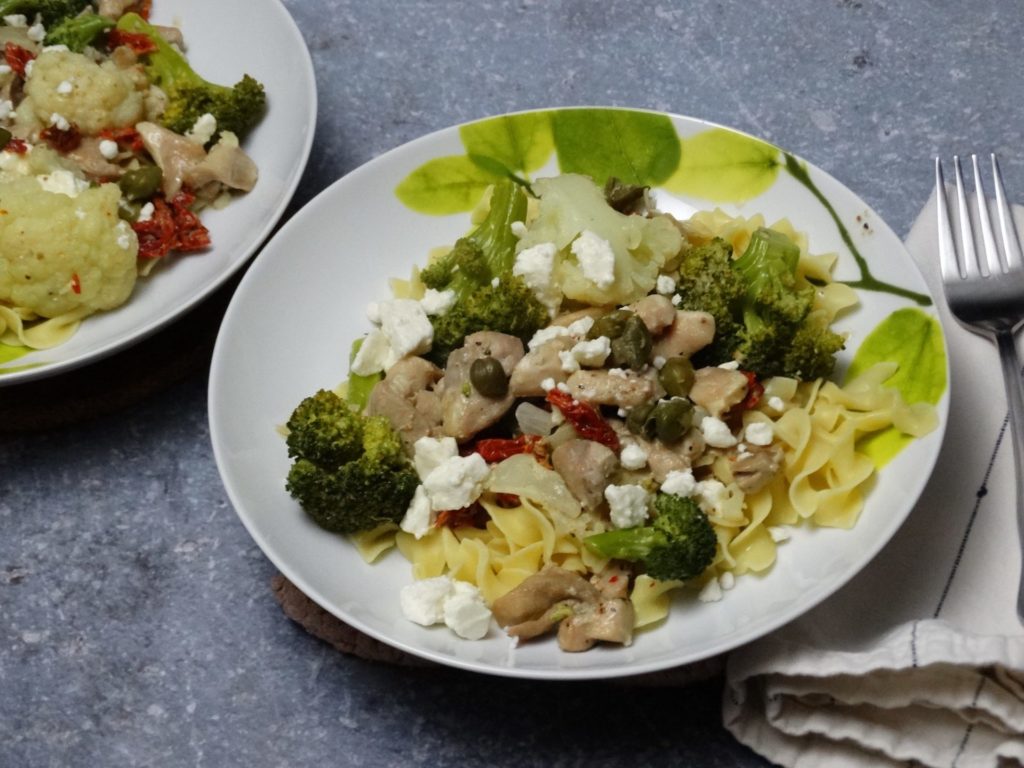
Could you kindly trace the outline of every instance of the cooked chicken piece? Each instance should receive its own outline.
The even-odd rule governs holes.
[[[442,371],[436,366],[420,357],[405,357],[395,363],[388,371],[384,379],[373,388],[367,407],[367,415],[384,415],[399,434],[407,451],[411,454],[413,445],[420,437],[439,434],[442,420],[441,398],[433,389],[442,376]]]
[[[612,642],[627,645],[631,644],[635,618],[635,613],[631,602],[626,599],[610,599],[596,603],[578,603],[573,606],[573,614],[559,623],[558,640],[561,650],[569,652],[578,652],[588,650],[598,641]]]
[[[628,597],[629,591],[630,571],[614,563],[609,563],[601,572],[591,576],[590,581],[599,591],[604,599],[623,599]]]
[[[610,448],[594,441],[581,439],[574,439],[558,445],[552,453],[551,459],[553,468],[561,476],[569,490],[582,506],[588,509],[596,509],[604,500],[604,492],[619,464],[617,456]]]
[[[574,398],[598,405],[613,405],[623,408],[631,408],[649,401],[655,397],[655,382],[653,378],[625,370],[617,374],[613,374],[607,370],[581,370],[572,374],[567,381],[569,392]]]
[[[461,442],[467,440],[480,431],[494,424],[507,412],[516,399],[511,390],[501,397],[489,397],[481,394],[470,383],[470,367],[475,360],[490,356],[498,360],[508,377],[525,354],[521,340],[511,335],[488,331],[482,331],[467,336],[464,346],[451,352],[448,358],[444,374],[442,391],[443,433]]]
[[[98,14],[116,20],[125,13],[128,8],[135,4],[136,0],[99,0],[98,5]]]
[[[566,313],[558,316],[552,320],[551,325],[567,327],[576,321],[586,317],[590,317],[596,319],[606,314],[610,311],[608,308],[596,307],[593,306]]]
[[[523,641],[537,637],[553,630],[559,622],[571,615],[573,605],[578,602],[574,600],[559,601],[546,610],[541,616],[505,627],[507,634]]]
[[[690,357],[713,341],[716,328],[714,318],[706,312],[676,310],[675,320],[664,334],[654,340],[652,354],[666,359],[677,356]]]
[[[493,615],[500,626],[508,628],[541,617],[555,604],[568,600],[598,602],[601,594],[594,586],[580,575],[554,565],[549,564],[501,597],[495,600],[491,607]]]
[[[714,416],[719,417],[746,398],[749,383],[747,377],[739,371],[716,367],[707,367],[696,370],[694,381],[689,396],[694,403],[702,407]]]
[[[677,311],[668,297],[657,294],[650,294],[627,307],[640,318],[652,336],[657,336],[674,323],[676,319]]]
[[[624,422],[612,418],[609,422],[617,432],[623,445],[631,442],[637,444],[647,455],[647,467],[655,480],[659,483],[663,482],[670,472],[690,469],[694,463],[704,452],[706,445],[701,432],[696,428],[691,428],[677,444],[667,445],[659,440],[648,440],[629,431]]]
[[[252,159],[238,146],[217,142],[199,164],[185,172],[183,182],[194,189],[198,189],[212,182],[220,183],[230,189],[248,192],[254,187],[258,179],[258,168]]]
[[[778,473],[782,465],[784,457],[781,447],[774,443],[766,446],[756,446],[747,444],[744,451],[737,452],[730,466],[733,478],[739,488],[745,493],[755,493],[768,485]]]
[[[67,153],[67,157],[80,167],[84,173],[90,176],[105,179],[113,179],[118,178],[124,173],[124,169],[108,160],[100,151],[101,138],[89,136],[83,136],[79,146]]]
[[[510,378],[509,389],[514,397],[542,397],[545,393],[540,383],[549,378],[557,384],[566,380],[569,374],[563,370],[559,353],[570,349],[576,343],[571,337],[558,337],[531,350],[523,357],[515,367]]]
[[[163,172],[162,191],[168,199],[173,198],[180,190],[185,180],[186,174],[206,158],[206,153],[202,146],[176,133],[154,123],[140,122],[136,126],[146,149],[154,159]]]

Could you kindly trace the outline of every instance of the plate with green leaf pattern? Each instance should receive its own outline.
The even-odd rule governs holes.
[[[209,391],[211,436],[221,477],[240,518],[271,561],[304,592],[330,612],[369,635],[412,654],[457,667],[501,675],[551,679],[603,678],[648,672],[709,658],[770,632],[824,600],[864,567],[894,534],[914,506],[938,455],[948,407],[948,372],[943,335],[926,284],[896,234],[853,192],[807,161],[755,137],[697,119],[655,112],[606,108],[575,108],[523,112],[490,118],[439,131],[392,150],[343,177],[310,202],[274,236],[243,279],[226,314],[214,354]],[[396,550],[367,565],[348,541],[317,528],[286,493],[284,483],[290,463],[279,429],[299,401],[320,388],[333,388],[347,378],[349,345],[369,330],[366,303],[390,297],[389,278],[407,278],[436,246],[450,245],[470,227],[470,214],[489,185],[504,177],[523,182],[568,172],[650,186],[661,209],[680,217],[716,207],[737,215],[763,214],[768,223],[785,217],[809,239],[811,252],[839,254],[833,276],[856,290],[860,306],[838,318],[834,328],[850,334],[833,378],[840,381],[878,360],[894,361],[900,368],[889,382],[909,401],[934,404],[940,427],[915,441],[894,432],[881,432],[859,446],[878,468],[858,524],[848,531],[800,525],[779,549],[775,564],[765,574],[741,577],[719,602],[701,602],[688,592],[676,597],[667,620],[639,631],[629,647],[602,646],[583,654],[562,653],[553,641],[514,645],[495,625],[481,641],[462,640],[443,627],[425,628],[402,618],[398,593],[412,578],[409,564]]]

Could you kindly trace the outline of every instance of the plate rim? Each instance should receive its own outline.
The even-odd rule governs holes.
[[[216,277],[182,303],[145,323],[124,338],[112,340],[96,348],[69,359],[47,363],[5,373],[0,370],[0,387],[21,385],[60,375],[87,366],[138,344],[164,328],[181,319],[210,297],[242,269],[267,244],[295,195],[309,161],[316,132],[318,109],[318,93],[315,68],[309,48],[296,21],[282,0],[265,0],[273,5],[285,18],[288,31],[300,44],[294,63],[301,64],[308,103],[305,118],[311,129],[307,131],[299,151],[300,162],[294,166],[282,188],[282,194],[277,204],[262,221],[255,239]]]
[[[225,330],[244,300],[244,289],[250,280],[257,280],[266,260],[256,259],[237,287],[226,310],[214,347],[210,369],[207,400],[209,432],[218,473],[235,513],[260,550],[280,573],[325,611],[374,639],[411,655],[449,667],[500,677],[564,682],[622,678],[688,665],[714,658],[768,635],[811,611],[836,594],[874,561],[879,553],[889,544],[915,508],[932,474],[941,451],[948,422],[950,369],[946,328],[938,311],[932,313],[940,328],[945,350],[946,389],[935,408],[940,421],[934,433],[927,435],[937,444],[911,485],[909,496],[913,499],[858,558],[858,565],[814,599],[778,613],[750,630],[740,629],[707,651],[673,659],[658,658],[648,661],[625,664],[620,667],[534,668],[510,665],[502,666],[462,658],[412,644],[387,635],[354,616],[348,615],[297,572],[294,566],[283,560],[255,526],[255,521],[241,511],[244,507],[239,492],[229,480],[227,453],[218,428],[220,408],[218,397],[224,372],[220,361],[225,345]],[[394,154],[431,141],[467,125],[501,117],[539,112],[578,110],[622,110],[667,116],[672,119],[724,130],[762,141],[766,140],[741,130],[709,120],[661,110],[601,105],[533,108],[484,116],[434,130],[382,152],[331,182],[285,222],[272,239],[287,236],[326,203],[335,188],[373,170],[373,166]],[[935,306],[939,301],[920,268],[907,249],[904,241],[875,210],[855,192],[831,174],[805,158],[771,143],[776,147],[809,166],[874,213],[873,227],[882,226],[900,246],[903,262],[915,271]],[[600,647],[588,652],[600,652]]]

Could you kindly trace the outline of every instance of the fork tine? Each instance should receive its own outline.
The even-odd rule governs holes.
[[[939,254],[942,279],[945,283],[964,277],[958,262],[956,248],[950,219],[946,189],[942,168],[941,158],[935,157],[936,193],[938,220]]]
[[[991,159],[997,207],[1006,269],[1013,270],[1024,267],[1024,256],[1022,256],[1021,244],[1017,234],[1012,213],[1006,197],[996,155],[992,153]]]
[[[975,196],[978,218],[981,228],[985,259],[981,263],[982,274],[986,275],[1002,273],[1004,269],[994,235],[988,201],[984,191],[977,155],[973,153],[971,156],[975,186]]]
[[[960,234],[960,247],[962,274],[965,278],[975,277],[983,274],[980,270],[976,252],[973,229],[960,160],[959,156],[954,155],[954,166]]]

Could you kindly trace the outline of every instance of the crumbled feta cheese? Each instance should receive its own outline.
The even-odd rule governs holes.
[[[704,586],[698,595],[698,599],[702,602],[717,602],[722,599],[723,593],[720,585],[718,579],[711,578]]]
[[[719,448],[727,448],[735,445],[737,441],[731,432],[727,424],[718,418],[711,416],[705,416],[700,423],[700,429],[705,441],[709,446]]]
[[[98,148],[101,156],[108,160],[112,160],[116,158],[119,153],[119,148],[117,142],[109,139],[103,139],[98,143]]]
[[[652,364],[655,369],[661,370],[667,362],[665,357],[659,355],[654,357],[652,361]]]
[[[774,436],[773,431],[773,425],[769,422],[752,422],[746,426],[744,433],[746,441],[754,445],[761,446],[768,446],[772,441]]]
[[[780,543],[786,541],[790,538],[789,532],[784,528],[777,526],[769,526],[767,530],[774,543]]]
[[[465,457],[459,456],[448,458],[430,472],[423,480],[423,485],[430,498],[432,508],[436,511],[461,509],[468,506],[479,497],[483,489],[483,483],[489,472],[488,464],[479,453],[473,453]]]
[[[773,396],[769,398],[767,403],[767,407],[777,412],[781,412],[785,410],[785,403],[779,396]]]
[[[498,277],[494,277],[491,281],[491,286],[494,288],[498,288],[500,285],[500,278]]]
[[[118,246],[123,250],[129,250],[131,246],[131,239],[128,231],[122,231],[118,236],[116,241]]]
[[[670,299],[672,304],[677,307],[682,303],[682,297],[678,294],[674,294]]]
[[[565,416],[557,406],[552,406],[551,415],[551,422],[553,426],[558,426],[565,422]]]
[[[642,486],[631,484],[625,485],[610,485],[605,489],[604,494],[609,505],[610,517],[612,524],[615,528],[630,528],[642,525],[648,517],[648,493]]]
[[[205,113],[195,120],[195,122],[191,128],[186,131],[185,136],[191,141],[200,145],[206,145],[213,137],[217,130],[217,121],[214,115],[209,113]]]
[[[155,211],[155,208],[152,202],[148,202],[142,206],[137,217],[137,222],[146,222],[151,220]]]
[[[46,38],[46,30],[43,24],[37,22],[27,29],[26,36],[34,42],[40,43]]]
[[[555,388],[559,391],[568,394],[570,390],[568,384],[564,381],[558,383]]]
[[[614,283],[615,254],[609,242],[589,230],[585,230],[572,242],[571,251],[576,258],[584,277],[589,280],[600,289],[606,289]]]
[[[548,392],[555,388],[556,384],[555,379],[548,377],[543,379],[540,383],[540,387],[544,392]]]
[[[514,236],[520,239],[527,233],[527,228],[524,222],[520,221],[513,221],[510,225],[510,230]]]
[[[430,350],[433,339],[433,327],[419,301],[411,299],[397,299],[380,302],[381,330],[389,342],[395,359],[400,359],[408,355],[418,355]]]
[[[567,328],[569,335],[580,339],[585,338],[593,326],[595,321],[593,317],[586,315],[569,324]]]
[[[445,314],[454,304],[456,299],[455,291],[449,289],[441,291],[431,288],[425,290],[424,295],[420,300],[421,305],[428,316],[436,316]]]
[[[656,292],[663,295],[673,294],[676,289],[676,280],[667,275],[659,275],[656,282]]]
[[[554,259],[558,249],[554,243],[546,242],[527,248],[516,255],[512,271],[514,276],[519,276],[540,302],[552,312],[556,311],[561,302],[562,293],[552,278]]]
[[[722,369],[729,370],[738,370],[739,366],[739,362],[735,360],[731,360],[721,364],[718,367]]]
[[[629,411],[624,408],[619,407],[616,412],[619,418],[624,418],[628,417]]]
[[[458,445],[454,438],[450,437],[434,438],[427,435],[416,440],[413,447],[413,463],[420,480],[424,479],[436,468],[449,459],[458,455]]]
[[[42,52],[67,52],[71,49],[67,45],[63,44],[56,44],[52,45],[47,45],[42,48]]]
[[[25,78],[30,78],[34,70],[35,63],[35,59],[27,61],[24,67]]]
[[[731,590],[735,585],[735,575],[730,571],[726,571],[719,576],[719,585],[724,590]]]
[[[637,444],[631,443],[624,446],[621,451],[619,458],[621,465],[628,470],[637,470],[641,469],[647,464],[648,458],[647,452]]]
[[[566,337],[570,335],[569,329],[562,326],[549,326],[540,329],[535,333],[528,343],[528,348],[532,350],[552,340],[562,337]]]
[[[424,626],[430,626],[444,621],[444,602],[454,591],[453,581],[448,574],[436,577],[415,581],[400,590],[400,604],[404,617],[408,620]]]
[[[561,368],[563,372],[570,374],[580,370],[580,363],[570,350],[563,350],[558,353],[559,358],[561,361]]]
[[[436,516],[432,509],[429,497],[422,485],[418,485],[411,501],[400,524],[401,530],[411,534],[417,539],[421,538],[432,529]]]
[[[610,353],[610,339],[604,335],[591,340],[578,341],[570,351],[572,355],[580,366],[599,367],[603,365]]]
[[[3,16],[3,20],[6,25],[10,27],[24,28],[28,26],[28,21],[26,16],[21,14],[11,14]]]
[[[350,370],[357,375],[368,376],[386,369],[393,362],[391,346],[387,338],[380,329],[373,328],[364,339],[351,363]]]
[[[460,637],[471,640],[481,640],[487,633],[490,626],[491,612],[484,601],[477,587],[467,582],[455,581],[452,592],[443,603],[443,618],[446,625]]]
[[[58,94],[65,95],[69,94],[73,91],[74,87],[71,81],[67,80],[63,80],[56,88],[56,91]]]
[[[72,198],[76,197],[89,186],[88,182],[78,178],[70,170],[58,169],[48,174],[38,175],[36,179],[41,188],[48,192],[65,195]]]
[[[695,493],[697,485],[696,481],[691,470],[688,469],[684,470],[672,470],[666,476],[659,489],[664,493],[684,497],[691,497]]]
[[[68,131],[70,128],[70,123],[64,116],[57,113],[52,113],[49,120],[49,124],[61,131]]]
[[[727,498],[728,493],[724,484],[716,479],[702,480],[696,484],[693,496],[697,499],[699,507],[707,514],[713,514],[720,510],[721,506]]]

